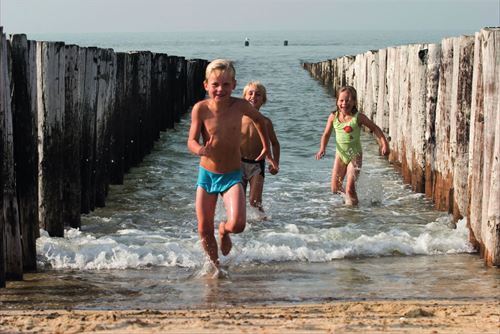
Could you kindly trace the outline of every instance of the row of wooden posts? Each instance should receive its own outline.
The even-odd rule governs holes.
[[[40,226],[52,236],[64,236],[64,226],[80,227],[80,215],[104,206],[109,184],[122,184],[124,174],[150,152],[161,131],[172,127],[195,101],[204,98],[205,92],[202,84],[207,61],[198,59],[194,60],[145,51],[124,53],[95,47],[81,47],[60,42],[45,42],[29,40],[24,34],[12,35],[7,39],[0,26],[0,198],[2,205],[0,220],[0,287],[4,287],[6,280],[21,280],[24,272],[36,271],[36,241]]]
[[[352,85],[357,89],[359,108],[377,123],[390,138],[391,153],[389,159],[400,168],[404,179],[415,191],[423,193],[433,200],[437,208],[452,213],[456,220],[466,216],[470,232],[470,239],[488,264],[500,267],[500,28],[486,28],[472,36],[463,36],[443,39],[440,44],[419,44],[391,47],[354,56],[346,56],[317,63],[302,64],[313,76],[334,91],[344,85]]]

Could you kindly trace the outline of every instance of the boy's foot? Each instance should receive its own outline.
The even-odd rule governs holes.
[[[219,230],[220,248],[223,255],[226,256],[230,252],[232,247],[232,243],[228,232],[227,234],[224,227],[225,223],[221,222],[219,226]]]

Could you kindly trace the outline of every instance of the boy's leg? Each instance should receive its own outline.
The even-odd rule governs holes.
[[[246,221],[246,211],[245,196],[241,182],[233,186],[222,195],[227,217],[227,222],[221,222],[219,226],[220,247],[223,255],[227,255],[230,251],[232,247],[232,243],[228,233],[241,233],[245,229]]]
[[[351,161],[347,167],[346,193],[347,198],[350,202],[349,205],[358,205],[358,199],[356,190],[355,185],[360,173],[362,161],[361,156],[359,156]]]
[[[250,183],[249,204],[252,206],[257,208],[262,212],[264,211],[262,207],[262,198],[264,182],[264,177],[259,174],[254,176],[250,179]]]
[[[217,266],[219,266],[217,241],[214,235],[214,219],[217,199],[218,195],[216,194],[209,194],[202,188],[198,186],[196,194],[196,211],[198,223],[198,231],[202,246],[212,262]]]
[[[333,194],[343,193],[344,191],[342,186],[345,175],[346,175],[347,167],[344,163],[340,158],[341,157],[337,156],[335,158],[334,165],[332,171],[331,186],[331,190]]]

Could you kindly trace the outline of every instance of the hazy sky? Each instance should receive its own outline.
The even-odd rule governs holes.
[[[475,32],[485,26],[500,26],[500,0],[254,0],[250,1],[230,0],[0,0],[0,23],[8,33],[63,32],[129,32],[210,31],[299,30],[348,30],[352,29],[403,30],[454,30]]]

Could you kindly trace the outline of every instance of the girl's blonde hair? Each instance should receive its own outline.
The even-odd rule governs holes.
[[[357,92],[355,88],[351,86],[343,86],[339,89],[338,90],[336,96],[337,104],[340,94],[344,92],[348,92],[354,101],[354,109],[357,110]]]
[[[225,72],[227,71],[231,75],[233,79],[235,79],[236,73],[234,66],[232,61],[224,59],[217,59],[215,60],[214,60],[207,66],[205,76],[205,80],[208,80],[209,76],[215,71]]]
[[[262,95],[263,100],[263,104],[265,104],[267,101],[267,92],[265,87],[261,82],[257,81],[251,81],[244,87],[243,92],[243,98],[251,87],[255,87]]]

